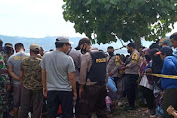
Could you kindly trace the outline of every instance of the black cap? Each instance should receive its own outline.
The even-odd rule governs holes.
[[[173,51],[172,50],[169,46],[165,46],[167,47],[164,47],[158,52],[155,54],[158,55],[164,53],[168,56],[172,55]]]
[[[77,47],[74,49],[79,50],[80,50],[80,45],[85,43],[90,44],[91,44],[90,39],[88,38],[84,38],[80,39],[80,40]]]
[[[134,43],[130,43],[126,46],[130,47],[135,48],[135,44]]]

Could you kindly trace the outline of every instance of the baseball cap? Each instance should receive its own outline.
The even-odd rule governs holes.
[[[80,39],[80,40],[77,47],[74,49],[79,50],[80,50],[80,45],[86,43],[91,43],[89,38],[84,38]]]
[[[31,44],[30,46],[30,50],[35,51],[40,51],[40,46],[36,44]]]
[[[13,45],[10,43],[5,43],[5,47],[9,47],[13,48]]]
[[[58,37],[56,39],[56,43],[66,43],[73,44],[73,42],[70,42],[68,38],[63,36]]]
[[[161,55],[159,54],[165,53],[167,55],[172,55],[172,51],[173,52],[171,48],[168,46],[164,47],[160,50],[160,51],[155,54],[157,55]]]

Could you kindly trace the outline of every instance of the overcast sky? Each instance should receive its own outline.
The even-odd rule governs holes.
[[[85,36],[74,32],[75,31],[73,27],[73,23],[67,22],[63,19],[62,10],[63,0],[0,0],[0,34],[3,35],[15,36],[34,37],[38,37],[55,36],[64,35],[68,37],[78,37]],[[176,22],[175,27],[175,28],[169,35],[174,32],[177,31],[177,24]]]

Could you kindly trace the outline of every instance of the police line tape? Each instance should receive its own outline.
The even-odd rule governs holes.
[[[177,76],[173,75],[169,75],[159,74],[147,73],[145,73],[145,75],[149,75],[157,77],[167,78],[172,79],[177,79]]]

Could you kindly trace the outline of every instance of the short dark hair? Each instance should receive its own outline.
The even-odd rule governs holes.
[[[115,49],[111,46],[110,46],[106,49]]]
[[[160,49],[160,46],[156,43],[152,43],[149,48],[150,50],[151,48],[151,50],[156,48]]]
[[[147,47],[141,46],[140,47],[140,48],[145,49]]]
[[[35,54],[39,54],[39,51],[37,51],[29,50]]]
[[[24,45],[21,43],[16,43],[15,45],[15,49],[19,50],[20,49],[24,49]]]
[[[130,43],[126,46],[130,47],[135,48],[135,44],[134,43]]]
[[[0,46],[4,45],[3,44],[3,42],[0,38]]]
[[[69,43],[60,43],[56,42],[55,44],[56,48],[61,48],[65,45],[63,44],[70,45]]]
[[[170,37],[170,39],[172,39],[177,40],[177,32],[173,33]]]

